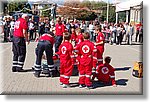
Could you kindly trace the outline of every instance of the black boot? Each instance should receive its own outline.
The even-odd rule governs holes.
[[[12,72],[17,72],[16,67],[12,67]]]
[[[18,68],[17,66],[16,71],[19,72],[24,72],[23,68]]]
[[[40,77],[41,71],[35,71],[34,76],[38,78]]]

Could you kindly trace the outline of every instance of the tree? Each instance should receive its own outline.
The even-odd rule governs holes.
[[[65,2],[64,5],[66,7],[61,7],[61,10],[59,10],[58,14],[65,16],[69,16],[73,15],[71,16],[78,18],[76,19],[91,20],[97,18],[95,17],[100,17],[100,20],[104,21],[105,20],[106,20],[107,13],[106,15],[107,9],[107,3],[102,1],[98,2],[95,1],[83,0],[83,2],[80,2],[75,0],[70,2]],[[112,6],[112,4],[110,4],[109,11],[109,22],[115,22],[115,7]]]
[[[48,4],[44,6],[42,10],[42,16],[47,17],[49,17],[51,12],[50,8],[49,10],[49,5]]]
[[[119,12],[118,20],[122,22],[125,22],[126,20],[126,12]]]
[[[8,9],[8,13],[10,13],[18,11],[22,12],[29,13],[31,12],[31,8],[29,4],[27,2],[29,1],[25,0],[21,1],[23,2],[16,0],[17,1],[13,1],[9,0],[7,5]]]

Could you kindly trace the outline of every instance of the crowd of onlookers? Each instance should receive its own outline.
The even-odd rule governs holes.
[[[122,44],[122,42],[125,42],[125,44],[132,44],[133,41],[142,43],[143,41],[143,25],[140,23],[138,23],[134,25],[131,23],[124,22],[118,23],[107,23],[106,21],[100,22],[96,19],[94,20],[88,21],[73,19],[68,19],[61,17],[61,20],[62,22],[65,26],[67,31],[71,34],[74,32],[76,28],[81,28],[81,31],[84,32],[89,32],[90,34],[90,40],[95,42],[97,34],[95,32],[95,26],[100,25],[101,25],[101,31],[104,35],[105,37],[106,43],[115,44]],[[55,24],[56,24],[55,20],[51,19],[51,20],[47,17],[43,18],[39,18],[39,22],[33,22],[35,21],[31,18],[29,18],[28,25],[28,32],[30,41],[35,41],[36,39],[37,38],[46,32],[49,31],[55,32]],[[4,42],[7,42],[12,41],[15,19],[8,17],[9,18],[1,19],[1,22],[3,22],[4,28]],[[135,35],[135,37],[132,36]],[[133,39],[134,38],[136,39]]]

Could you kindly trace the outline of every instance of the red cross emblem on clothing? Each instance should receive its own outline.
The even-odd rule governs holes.
[[[89,46],[85,45],[82,47],[82,51],[85,53],[88,53],[90,49]]]
[[[101,70],[103,74],[107,74],[109,71],[110,70],[106,67],[103,67]]]
[[[61,49],[63,55],[64,54],[65,54],[67,49],[64,45]]]

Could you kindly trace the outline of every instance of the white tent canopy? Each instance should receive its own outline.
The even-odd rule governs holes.
[[[116,12],[124,11],[129,10],[131,9],[129,8],[136,6],[141,5],[142,1],[140,0],[131,0],[117,4],[116,5]]]

